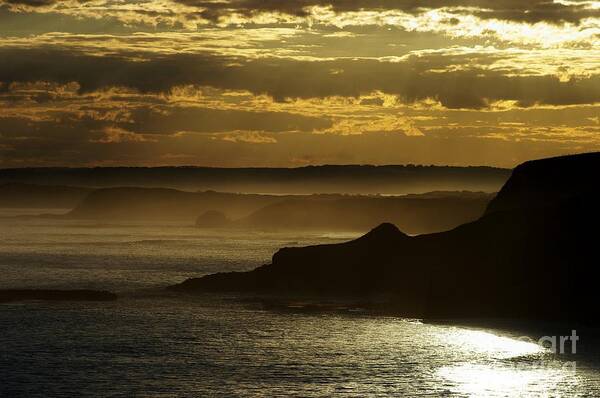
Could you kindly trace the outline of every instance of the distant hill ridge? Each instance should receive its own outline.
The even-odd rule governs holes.
[[[274,230],[281,229],[366,231],[374,225],[387,221],[395,223],[407,233],[414,235],[448,230],[466,222],[473,221],[482,215],[493,195],[479,192],[437,192],[417,195],[397,196],[338,196],[325,199],[315,198],[309,199],[301,197],[287,198],[264,207],[243,218],[230,223],[231,226]]]
[[[268,230],[324,230],[365,231],[373,225],[386,220],[393,220],[412,234],[446,230],[475,219],[483,213],[492,195],[484,193],[454,192],[401,196],[321,195],[297,195],[289,196],[223,193],[211,191],[205,192],[189,192],[160,188],[106,188],[93,191],[65,217],[77,219],[118,220],[192,223],[196,221],[198,227],[212,228],[221,227]]]
[[[374,225],[387,220],[395,222],[409,233],[416,234],[447,230],[465,222],[473,220],[482,214],[493,195],[479,192],[436,192],[398,196],[338,194],[290,195],[269,195],[226,193],[213,191],[191,192],[167,188],[121,187],[97,189],[16,183],[0,184],[0,206],[5,208],[66,209],[63,214],[43,214],[21,216],[27,218],[35,217],[98,220],[110,222],[130,221],[136,222],[196,224],[199,228],[227,228],[275,231],[279,230],[352,231],[364,232]]]
[[[510,170],[488,167],[413,166],[326,165],[295,168],[220,168],[198,167],[109,167],[87,168],[36,168],[0,169],[0,183],[14,182],[51,185],[67,185],[99,188],[104,187],[132,186],[174,188],[188,190],[214,190],[224,192],[266,193],[285,194],[340,193],[367,194],[371,193],[392,194],[421,193],[433,191],[459,191],[466,190],[475,191],[496,192],[510,175]]]

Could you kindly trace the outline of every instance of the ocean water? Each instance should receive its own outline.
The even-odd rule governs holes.
[[[501,325],[482,327],[424,323],[418,320],[345,310],[316,313],[294,309],[274,311],[244,297],[204,295],[195,297],[170,295],[163,287],[191,277],[221,271],[244,270],[266,263],[278,247],[337,242],[356,237],[352,234],[297,233],[287,234],[210,231],[183,225],[158,225],[10,218],[17,210],[0,210],[0,288],[91,288],[117,291],[121,299],[111,303],[35,302],[0,304],[0,397],[58,396],[193,397],[225,396],[272,397],[280,396],[349,397],[382,396],[515,397],[600,396],[600,341],[595,330],[573,325]],[[558,354],[536,342],[539,337],[569,332],[573,326],[580,337],[576,353]]]

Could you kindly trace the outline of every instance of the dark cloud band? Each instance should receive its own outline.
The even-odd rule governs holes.
[[[481,109],[496,101],[515,101],[526,107],[536,104],[557,105],[590,104],[600,102],[600,74],[564,82],[555,76],[517,76],[479,67],[467,67],[475,61],[480,65],[485,62],[481,55],[448,56],[438,55],[411,57],[402,62],[385,62],[373,59],[344,59],[320,61],[301,61],[290,59],[269,58],[248,60],[202,54],[184,54],[165,56],[153,56],[145,61],[133,60],[131,53],[128,57],[94,56],[58,50],[29,49],[25,50],[0,50],[0,81],[6,89],[14,82],[53,82],[63,84],[74,82],[79,84],[81,94],[109,87],[127,87],[143,93],[169,92],[175,86],[190,85],[207,86],[228,90],[246,90],[256,94],[267,94],[279,102],[289,98],[320,98],[334,96],[346,96],[355,97],[375,91],[380,91],[396,95],[408,103],[434,98],[447,108],[462,108]],[[463,69],[440,72],[440,66],[463,64]]]
[[[214,20],[233,12],[247,15],[251,15],[263,12],[278,12],[298,16],[308,16],[309,8],[315,6],[330,7],[337,12],[348,12],[365,10],[376,11],[386,11],[395,10],[415,14],[434,9],[449,8],[469,8],[470,12],[482,18],[490,18],[534,23],[544,21],[554,23],[562,23],[567,22],[576,23],[585,18],[600,16],[600,10],[588,8],[585,1],[573,2],[569,4],[556,3],[552,0],[424,0],[420,1],[408,0],[260,0],[231,0],[227,2],[213,2],[201,0],[175,0],[181,3],[202,9],[203,17]]]
[[[236,0],[222,1],[192,0],[172,0],[179,3],[197,8],[198,12],[190,12],[187,18],[193,18],[194,14],[208,20],[216,21],[231,14],[239,14],[249,16],[256,15],[267,12],[273,12],[302,17],[310,16],[310,7],[329,7],[338,13],[366,10],[371,11],[398,11],[415,14],[437,9],[454,9],[486,19],[496,19],[530,23],[545,22],[558,24],[563,23],[579,23],[582,19],[600,17],[600,10],[590,7],[590,0],[571,1],[567,4],[560,3],[549,0],[422,0],[284,0]],[[0,0],[0,4],[27,6],[35,8],[52,5],[62,0]],[[144,13],[151,14],[155,11],[148,11]]]

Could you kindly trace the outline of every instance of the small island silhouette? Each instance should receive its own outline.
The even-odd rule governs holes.
[[[600,213],[598,208],[600,153],[590,153],[525,162],[517,168],[480,219],[446,232],[410,237],[391,224],[382,224],[360,238],[346,243],[298,248],[283,248],[274,255],[271,263],[248,272],[221,273],[187,280],[168,289],[180,292],[238,292],[287,296],[348,297],[381,302],[406,316],[429,318],[466,318],[501,317],[598,322],[599,303],[595,286],[599,275],[597,254]]]

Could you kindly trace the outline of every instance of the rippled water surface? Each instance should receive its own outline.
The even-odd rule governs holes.
[[[117,291],[122,298],[112,303],[15,303],[0,305],[0,397],[28,396],[284,396],[499,396],[600,396],[599,343],[593,330],[580,330],[581,341],[576,355],[556,355],[534,342],[536,338],[553,329],[529,329],[530,342],[522,338],[522,328],[488,329],[430,324],[414,320],[356,312],[307,313],[296,311],[272,311],[243,297],[217,296],[179,297],[164,293],[163,287],[189,277],[220,271],[248,269],[267,262],[278,247],[334,242],[352,238],[352,234],[307,234],[237,233],[201,230],[182,225],[113,225],[85,222],[1,218],[0,287],[100,288]]]

